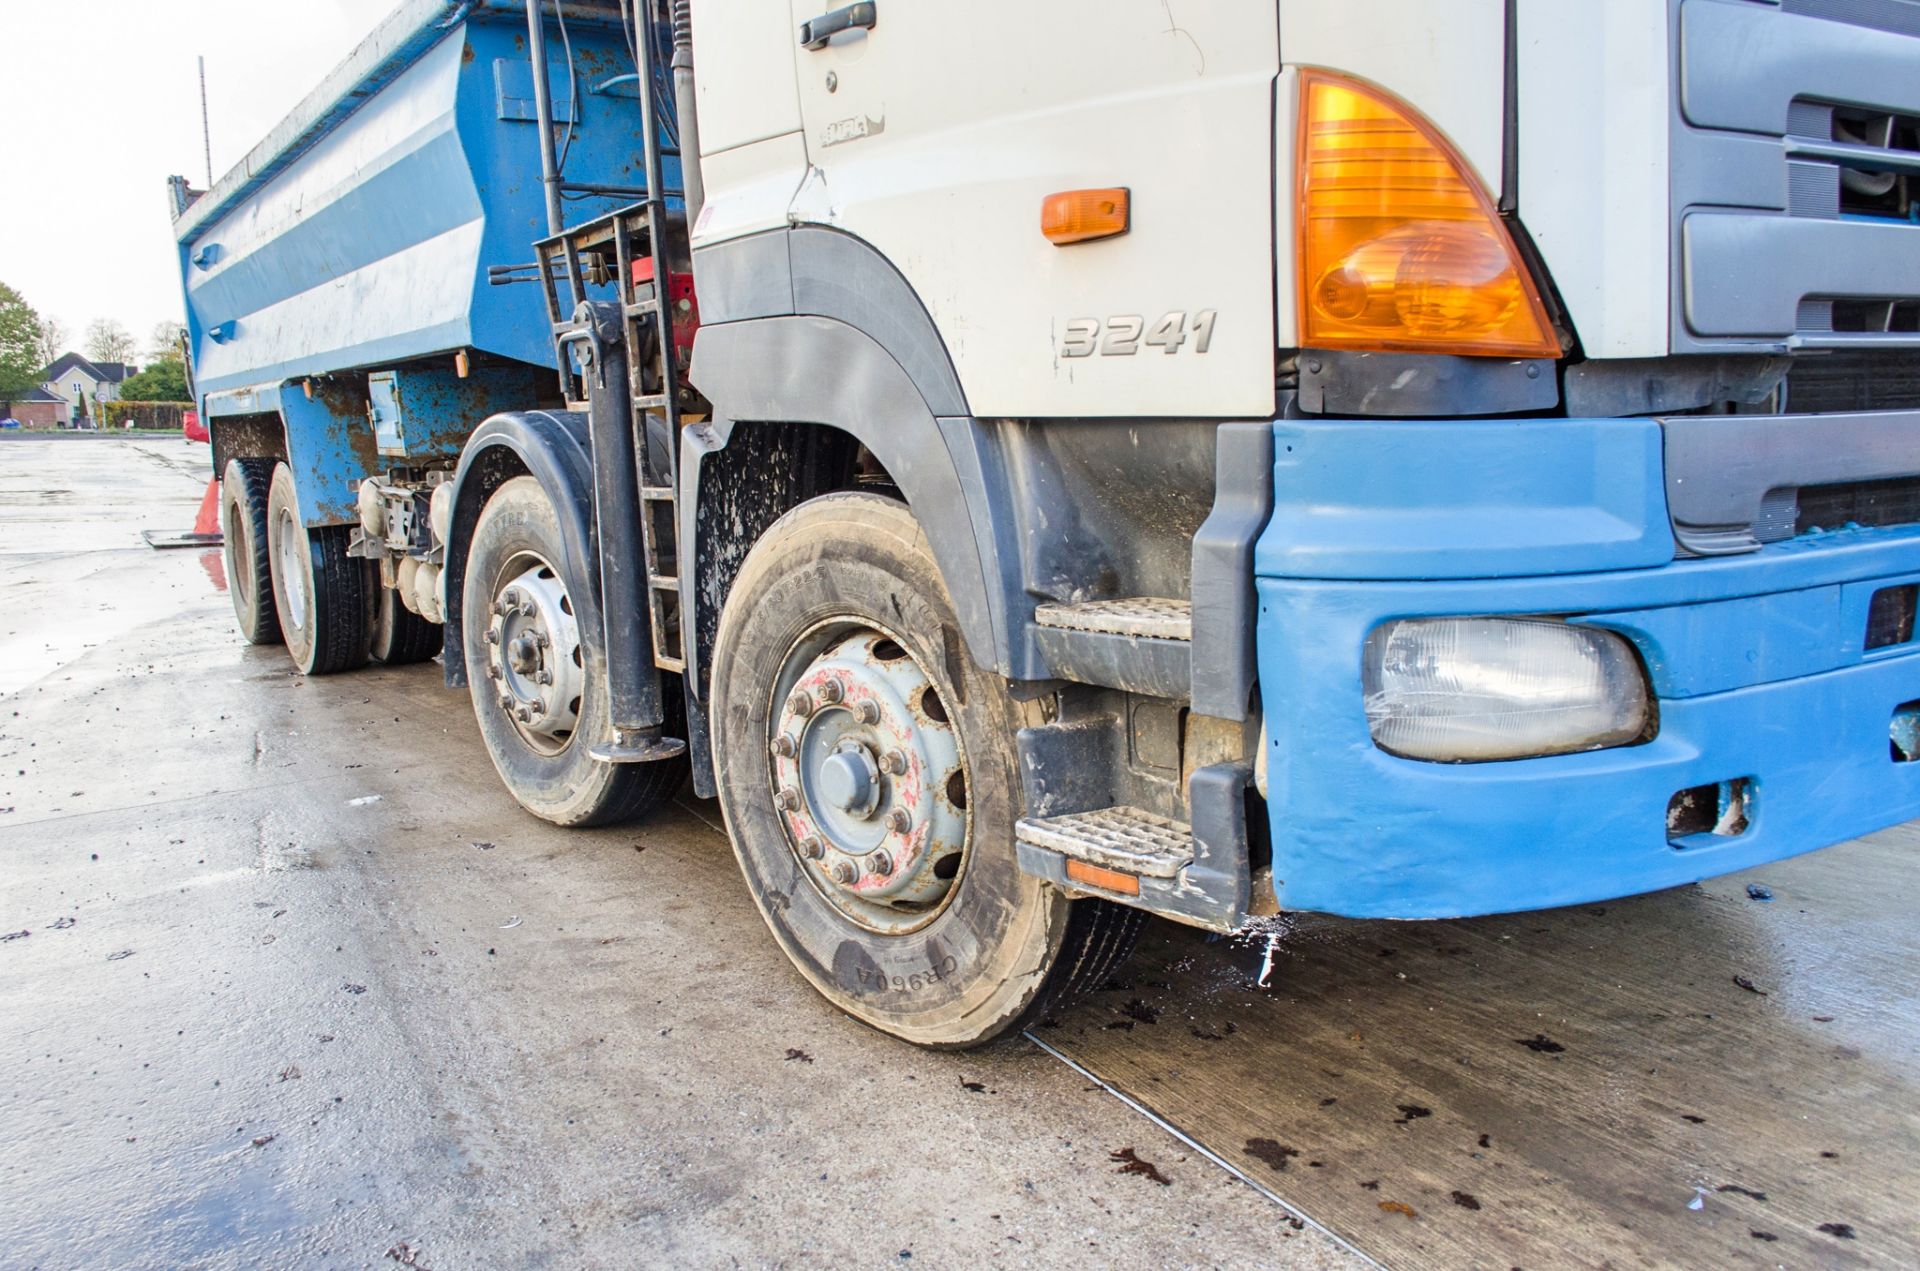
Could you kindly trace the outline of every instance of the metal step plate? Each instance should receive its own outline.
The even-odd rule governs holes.
[[[1041,819],[1023,818],[1017,823],[1016,837],[1023,842],[1055,851],[1067,857],[1145,877],[1170,879],[1194,859],[1194,844],[1188,826],[1133,807],[1123,806]]]
[[[1055,628],[1184,641],[1191,640],[1191,605],[1189,601],[1155,597],[1134,597],[1090,602],[1073,605],[1045,604],[1037,607],[1035,617],[1039,625]]]

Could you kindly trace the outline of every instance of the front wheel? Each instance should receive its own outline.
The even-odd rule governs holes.
[[[603,683],[605,668],[593,643],[583,638],[571,596],[584,583],[563,576],[564,547],[554,507],[535,477],[523,476],[506,481],[488,500],[475,527],[465,573],[462,636],[473,707],[482,737],[500,777],[518,802],[537,817],[565,827],[610,824],[640,816],[669,799],[687,772],[685,757],[641,764],[606,764],[592,757],[590,747],[611,735]]]
[[[904,504],[868,494],[837,494],[807,502],[778,521],[749,553],[722,612],[713,665],[713,745],[721,805],[739,862],[765,921],[796,967],[831,1003],[874,1027],[923,1046],[962,1047],[985,1042],[1106,977],[1131,950],[1142,916],[1097,900],[1075,901],[1017,868],[1013,843],[1021,789],[1011,738],[1022,720],[1001,679],[970,661],[926,538]]]

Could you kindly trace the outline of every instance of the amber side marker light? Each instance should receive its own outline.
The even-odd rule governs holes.
[[[1063,191],[1045,196],[1041,212],[1042,234],[1055,245],[1064,245],[1123,234],[1129,229],[1129,190],[1125,187]]]
[[[1065,876],[1069,880],[1117,894],[1137,896],[1140,890],[1140,879],[1136,876],[1096,866],[1077,859],[1070,859],[1065,862]]]
[[[1562,352],[1536,288],[1491,200],[1461,155],[1432,125],[1406,104],[1379,88],[1325,72],[1305,70],[1301,76],[1297,209],[1301,344],[1308,347],[1497,356],[1557,357]]]

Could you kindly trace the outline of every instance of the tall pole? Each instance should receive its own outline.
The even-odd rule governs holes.
[[[213,186],[213,173],[211,161],[210,134],[206,89],[205,63],[204,56],[198,56],[200,99],[202,110],[203,134],[203,144],[208,190]]]
[[[561,181],[554,152],[553,125],[543,16],[541,0],[527,0],[528,47],[531,60],[540,151],[541,168],[549,235],[559,235],[565,227],[562,205]]]

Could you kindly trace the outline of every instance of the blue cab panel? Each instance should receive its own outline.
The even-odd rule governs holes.
[[[1552,444],[1524,449],[1531,462],[1487,465],[1477,423],[1377,423],[1276,423],[1276,513],[1256,547],[1259,673],[1268,735],[1267,782],[1275,889],[1282,908],[1369,917],[1436,919],[1597,901],[1682,884],[1816,849],[1920,816],[1920,766],[1911,741],[1920,700],[1920,642],[1868,647],[1869,608],[1877,590],[1920,582],[1920,526],[1810,534],[1739,556],[1676,560],[1659,483],[1660,428],[1653,420],[1550,420]],[[1644,744],[1522,760],[1451,764],[1400,758],[1373,744],[1361,693],[1362,650],[1369,632],[1402,616],[1545,615],[1617,631],[1635,644],[1657,701],[1658,732]],[[1748,813],[1738,833],[1675,832],[1668,813],[1677,793],[1744,781]],[[1391,501],[1422,536],[1409,544],[1377,535],[1359,511]],[[1418,480],[1380,470],[1384,457],[1417,455]],[[1551,555],[1537,555],[1527,532],[1548,527],[1556,534]],[[1300,461],[1324,445],[1339,451],[1341,463]],[[1590,479],[1601,468],[1616,476],[1605,489]],[[1586,541],[1568,541],[1567,525],[1585,527]]]
[[[373,369],[464,348],[537,366],[554,365],[546,317],[538,284],[489,285],[489,267],[531,263],[533,242],[547,233],[523,6],[516,3],[407,0],[338,71],[230,175],[175,221],[198,387],[214,416],[238,412],[250,391],[350,368]],[[584,15],[570,16],[571,74],[556,24],[548,23],[551,83],[569,184],[635,189],[645,183],[640,115],[621,31]],[[638,195],[579,195],[567,202],[569,221],[582,221],[637,200]]]

